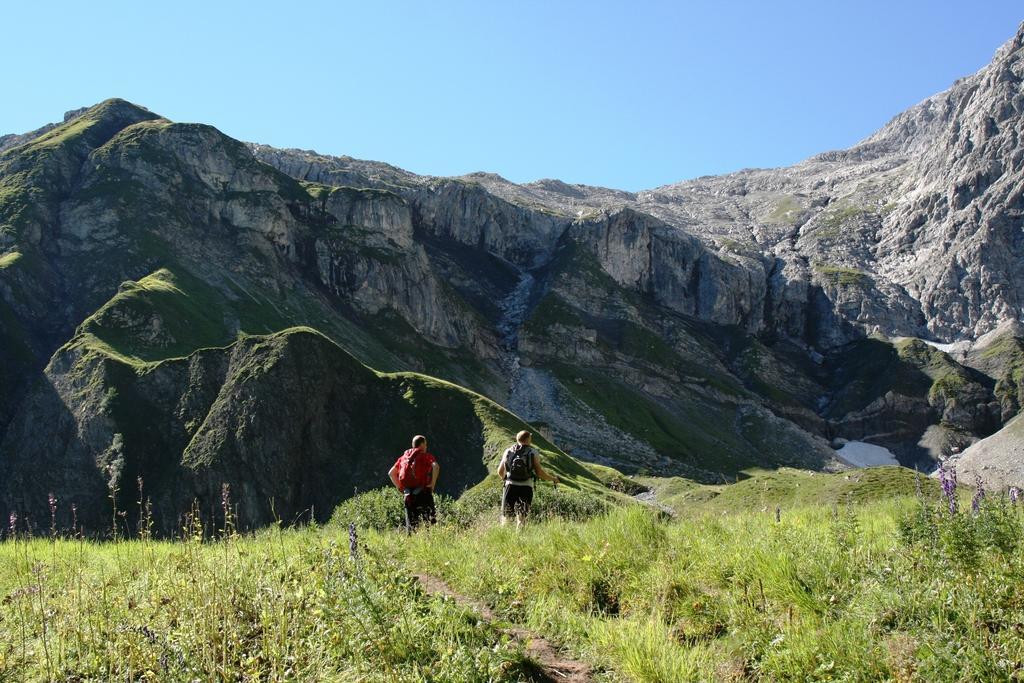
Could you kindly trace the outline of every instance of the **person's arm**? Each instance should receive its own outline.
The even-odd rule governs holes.
[[[505,454],[502,455],[498,469],[498,475],[500,479],[504,480],[506,476],[506,459]]]
[[[436,483],[438,479],[439,473],[439,464],[435,461],[432,465],[432,473],[431,482],[429,486],[430,490],[434,491],[436,487]]]
[[[400,491],[403,491],[398,480],[398,467],[396,463],[389,471],[388,474],[394,486]]]
[[[534,470],[538,478],[551,481],[557,485],[561,480],[555,475],[549,474],[541,467],[539,455],[535,449],[533,457]]]

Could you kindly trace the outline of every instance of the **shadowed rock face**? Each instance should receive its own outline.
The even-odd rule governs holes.
[[[109,527],[112,492],[130,530],[137,523],[140,477],[159,531],[172,532],[196,499],[204,513],[220,512],[222,485],[227,485],[242,527],[266,525],[276,519],[327,518],[337,503],[358,488],[386,483],[386,472],[416,430],[429,426],[445,471],[439,490],[454,496],[485,477],[484,428],[471,395],[414,377],[380,377],[327,339],[311,330],[298,329],[265,337],[250,337],[223,349],[210,349],[141,370],[82,346],[58,352],[46,370],[45,380],[27,397],[4,438],[4,505],[28,514],[41,527],[48,526],[47,494],[55,491],[63,502],[60,526],[70,524],[70,503],[78,505],[78,521],[90,529]]]
[[[69,114],[64,123],[0,141],[0,504],[45,514],[45,493],[82,501],[82,516],[102,526],[107,489],[114,484],[127,510],[139,475],[166,522],[195,496],[214,508],[225,481],[251,525],[286,516],[313,508],[323,515],[355,486],[376,484],[395,447],[375,439],[396,425],[411,433],[435,418],[430,405],[407,412],[405,393],[367,369],[425,372],[469,387],[511,407],[574,454],[618,467],[717,481],[752,466],[835,467],[832,439],[866,440],[888,447],[905,463],[923,465],[999,431],[1021,408],[1024,335],[1011,323],[1022,316],[1024,239],[1021,63],[1024,33],[1018,33],[983,70],[898,116],[877,134],[848,150],[821,154],[793,167],[702,178],[638,193],[542,181],[521,186],[482,172],[459,178],[422,177],[379,163],[240,143],[205,125],[178,124],[119,99]],[[454,445],[466,473],[445,480],[471,486],[483,476],[481,426],[467,416],[436,427]],[[301,324],[322,334],[275,334]],[[939,351],[914,337],[958,343]]]

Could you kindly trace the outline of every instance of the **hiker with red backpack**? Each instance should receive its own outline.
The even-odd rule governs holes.
[[[439,466],[435,457],[427,451],[427,441],[425,436],[417,435],[413,438],[412,447],[401,455],[388,473],[393,485],[404,494],[406,529],[408,534],[423,521],[432,524],[436,522],[436,512],[433,495],[439,472]]]
[[[517,434],[516,443],[504,451],[498,470],[498,475],[504,482],[501,509],[501,525],[505,524],[508,517],[514,514],[516,518],[517,529],[523,525],[532,504],[535,480],[539,478],[550,481],[556,485],[560,482],[557,476],[548,474],[541,466],[538,452],[532,445],[532,434],[524,430]]]

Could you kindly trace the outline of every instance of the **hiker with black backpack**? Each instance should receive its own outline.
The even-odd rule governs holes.
[[[388,472],[391,481],[404,497],[406,529],[408,534],[422,522],[432,524],[436,522],[436,512],[433,494],[439,474],[439,466],[435,457],[427,451],[427,441],[425,436],[416,435],[413,439],[411,448],[403,453]]]
[[[548,474],[541,466],[538,452],[532,445],[532,434],[524,430],[517,434],[516,443],[504,451],[498,470],[498,476],[504,480],[501,508],[501,525],[505,524],[508,517],[515,514],[517,529],[523,525],[532,505],[535,479],[539,478],[550,481],[556,485],[560,482],[557,476]]]

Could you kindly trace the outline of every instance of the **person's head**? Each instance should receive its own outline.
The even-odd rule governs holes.
[[[412,440],[412,447],[421,450],[426,450],[427,444],[427,440],[425,436],[421,435],[415,435]]]
[[[516,434],[516,439],[519,444],[526,445],[530,445],[532,440],[532,433],[528,431],[524,430]]]

